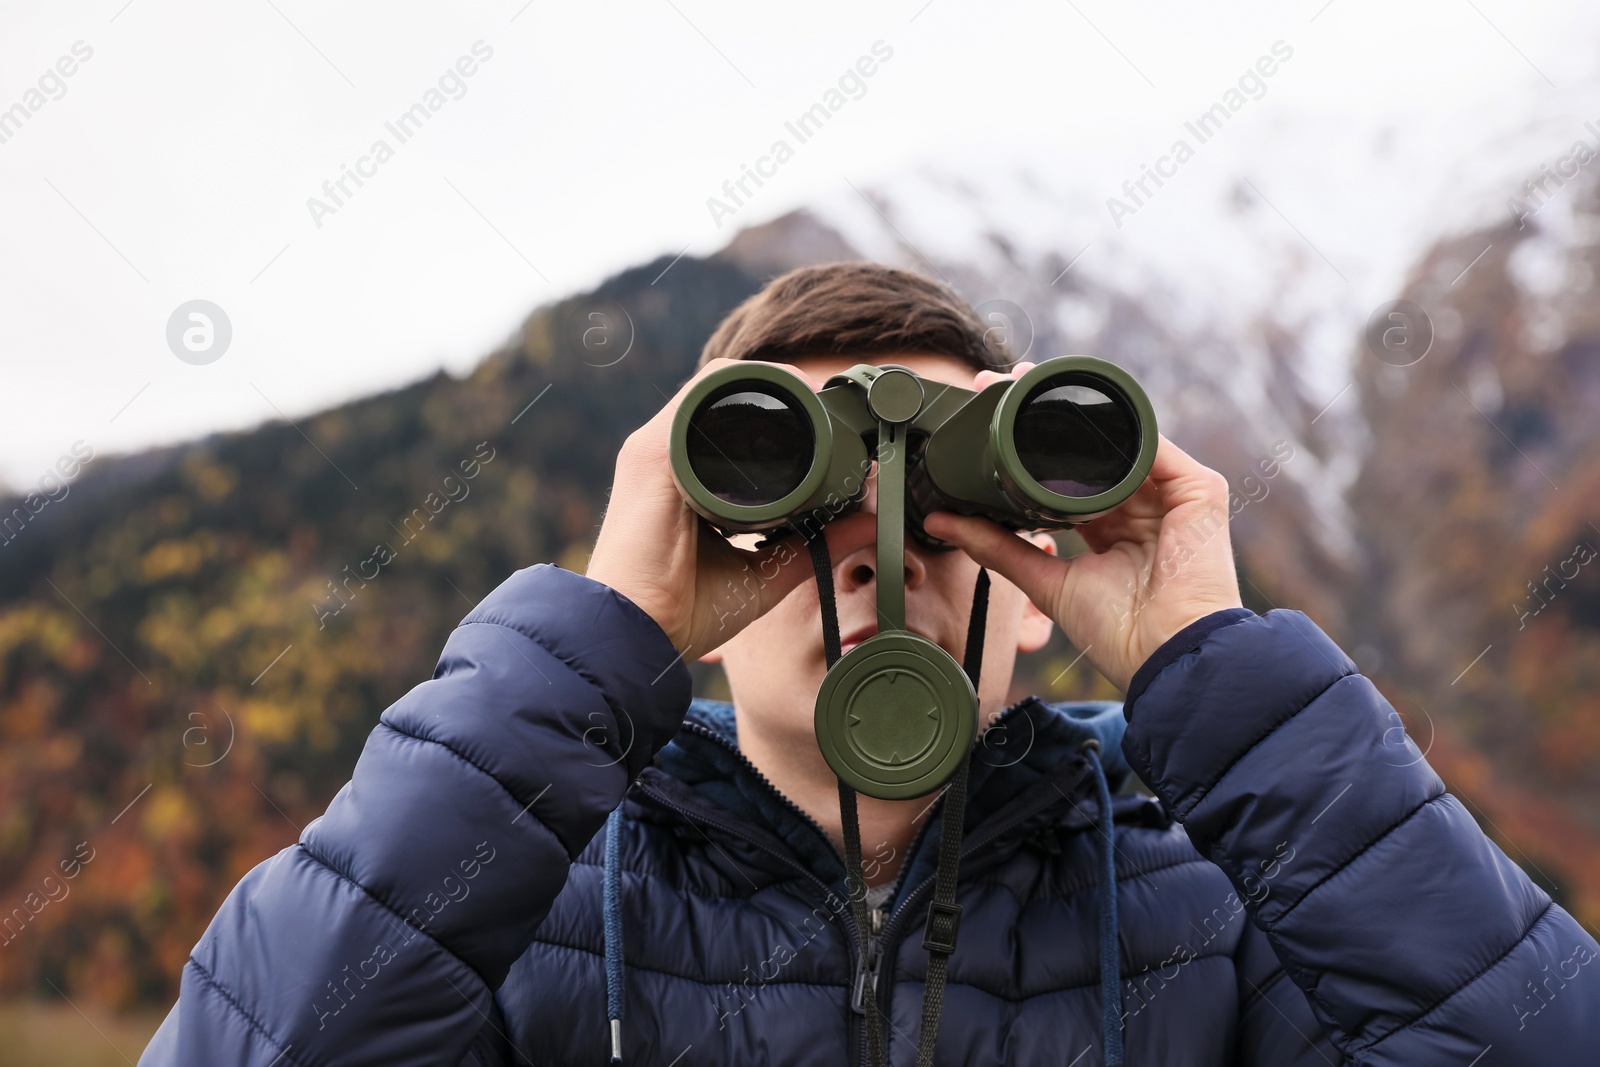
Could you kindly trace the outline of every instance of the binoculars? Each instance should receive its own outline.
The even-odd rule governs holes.
[[[932,548],[939,544],[922,530],[921,519],[935,509],[982,516],[1017,530],[1070,526],[1111,510],[1132,494],[1150,470],[1158,439],[1150,402],[1133,377],[1112,363],[1086,356],[1062,356],[1038,364],[1017,380],[996,382],[978,393],[920,377],[905,368],[862,364],[831,378],[820,392],[780,366],[757,364],[722,368],[699,381],[679,408],[671,436],[672,471],[689,506],[724,533],[771,531],[788,525],[803,527],[838,516],[858,505],[883,422],[895,428],[893,445],[907,450],[907,516],[912,534]]]
[[[906,532],[931,549],[948,547],[925,531],[922,519],[936,510],[982,516],[1017,531],[1069,527],[1112,510],[1133,494],[1151,470],[1159,440],[1149,398],[1131,375],[1109,361],[1071,354],[1043,361],[1020,376],[973,391],[919,376],[905,366],[860,364],[828,379],[820,392],[781,366],[754,363],[723,367],[694,383],[675,414],[670,437],[670,464],[681,495],[690,507],[724,535],[794,528],[812,542],[825,523],[859,507],[873,463],[877,462],[877,604],[880,631],[831,666],[817,699],[817,730],[823,753],[842,781],[869,795],[895,800],[925,795],[945,782],[968,753],[976,730],[977,698],[971,681],[949,653],[905,628],[903,537]]]

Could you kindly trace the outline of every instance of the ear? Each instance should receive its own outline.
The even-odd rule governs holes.
[[[1048,641],[1054,629],[1053,619],[1024,596],[1022,616],[1019,627],[1017,648],[1019,652],[1032,652],[1041,649]],[[1045,532],[1032,532],[1019,535],[1050,555],[1058,555],[1057,544],[1052,536]]]

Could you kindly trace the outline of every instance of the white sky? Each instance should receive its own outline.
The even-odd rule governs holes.
[[[1296,52],[1239,118],[1266,129],[1294,127],[1297,116],[1335,114],[1361,128],[1448,131],[1452,159],[1491,154],[1508,115],[1591,114],[1600,126],[1600,5],[1492,0],[1176,3],[821,2],[777,8],[706,0],[646,0],[632,5],[501,2],[316,5],[305,0],[103,0],[77,5],[9,0],[0,10],[0,111],[18,103],[78,40],[94,53],[0,148],[0,482],[26,488],[79,438],[103,455],[304,413],[446,369],[470,368],[537,306],[660,254],[714,252],[738,226],[897,177],[928,159],[1056,161],[1106,146],[1106,173],[1133,175],[1279,38]],[[719,230],[705,204],[881,39],[894,51],[847,106]],[[233,323],[232,347],[211,365],[187,365],[166,347],[166,322],[177,305],[199,297],[221,305]],[[407,144],[384,130],[481,39],[494,53]],[[305,203],[383,137],[395,154],[318,228]],[[1303,137],[1259,162],[1280,205],[1321,168]]]

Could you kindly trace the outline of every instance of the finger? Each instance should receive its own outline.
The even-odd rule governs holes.
[[[1159,488],[1147,481],[1134,496],[1111,511],[1087,522],[1078,524],[1074,528],[1091,552],[1102,553],[1120,542],[1149,540],[1158,536],[1166,509]]]
[[[1122,541],[1153,541],[1159,534],[1167,514],[1180,506],[1196,503],[1210,505],[1219,490],[1225,499],[1227,490],[1219,475],[1196,460],[1164,436],[1160,436],[1151,471],[1137,491],[1112,511],[1077,527],[1077,531],[1091,550],[1100,553]]]
[[[986,519],[956,515],[948,512],[935,512],[926,517],[924,524],[927,533],[958,546],[981,566],[994,570],[1015,585],[1036,605],[1048,612],[1070,563],[1051,554],[1012,532]]]
[[[1203,487],[1216,476],[1215,472],[1187,453],[1163,435],[1159,435],[1158,446],[1149,477],[1162,491],[1163,497],[1169,497],[1175,489]]]
[[[739,360],[719,358],[710,361],[687,379],[666,402],[656,415],[657,420],[670,420],[673,416],[688,392],[703,378],[725,367],[743,365],[758,364],[775,367],[788,373],[804,382],[814,392],[820,389],[820,384],[796,366],[786,364],[755,360]]]
[[[981,370],[976,373],[973,387],[975,391],[980,391],[988,385],[998,381],[1011,381],[1019,378],[1037,364],[1030,362],[1019,362],[1011,366],[1008,370],[1002,371]]]
[[[1091,552],[1097,554],[1104,553],[1116,544],[1135,539],[1135,528],[1125,515],[1117,511],[1086,523],[1077,525],[1073,528]]]
[[[759,550],[739,551],[746,563],[759,579],[757,586],[757,617],[768,612],[800,585],[813,576],[812,564],[804,539],[792,532],[788,537]]]
[[[874,544],[876,540],[876,516],[871,512],[857,511],[851,514],[830,522],[819,531],[814,524],[802,521],[798,530],[793,526],[774,544],[756,550],[736,550],[745,562],[762,580],[758,593],[761,614],[773,607],[797,587],[816,576],[810,554],[810,539],[816,536],[825,536],[830,559],[836,561],[864,546]]]
[[[748,359],[739,361],[729,360],[724,362],[731,363],[754,364],[776,367],[789,373],[801,379],[814,391],[821,391],[822,383],[808,374],[799,367],[791,364]]]

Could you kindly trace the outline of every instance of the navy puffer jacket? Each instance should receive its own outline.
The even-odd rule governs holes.
[[[617,1013],[627,1064],[859,1064],[864,1031],[852,994],[861,984],[840,858],[818,828],[740,756],[730,707],[690,699],[688,671],[658,626],[618,593],[554,566],[515,573],[452,634],[434,675],[383,713],[349,782],[295,844],[253,869],[228,897],[185,965],[179,1000],[141,1058],[142,1065],[605,1064],[611,1052],[608,1017]],[[1236,610],[1208,617],[1167,643],[1132,683],[1126,734],[1121,705],[1021,703],[1008,710],[974,750],[958,900],[963,909],[936,1052],[937,1064],[1100,1064],[1103,1050],[1100,915],[1114,904],[1121,1027],[1129,1065],[1593,1064],[1600,1041],[1600,946],[1493,845],[1400,733],[1393,711],[1344,654],[1300,612]],[[927,955],[921,942],[942,807],[930,807],[879,924],[878,998],[893,1064],[913,1062]],[[1082,742],[1098,739],[1113,789],[1135,771],[1160,797],[1114,796],[1114,895],[1102,882],[1101,794]]]

